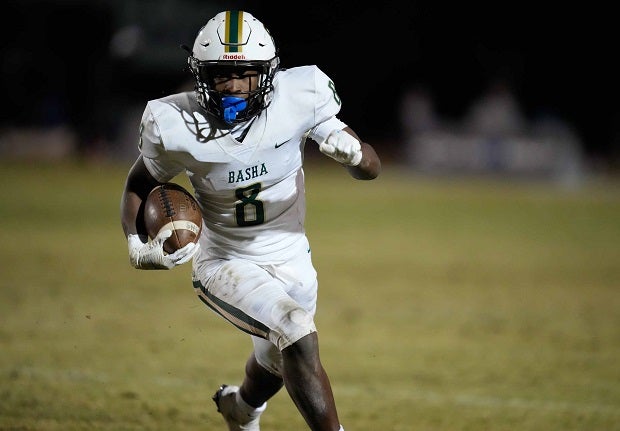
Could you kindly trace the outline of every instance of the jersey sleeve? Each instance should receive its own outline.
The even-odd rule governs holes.
[[[138,146],[146,167],[154,178],[161,182],[167,182],[184,170],[183,166],[172,158],[167,151],[161,135],[159,126],[152,111],[150,104],[147,104],[141,120],[139,135],[139,144]]]
[[[347,125],[336,117],[340,110],[342,102],[336,91],[334,82],[323,72],[318,68],[315,69],[315,89],[316,93],[315,106],[315,116],[317,123],[309,132],[309,137],[321,144],[327,137],[332,130],[347,128]]]

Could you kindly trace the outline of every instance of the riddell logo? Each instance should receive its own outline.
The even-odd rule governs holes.
[[[243,60],[246,58],[244,54],[224,54],[222,57],[222,59],[227,60]]]

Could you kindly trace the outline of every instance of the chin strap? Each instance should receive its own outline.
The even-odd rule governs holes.
[[[224,109],[224,119],[227,123],[231,123],[237,118],[237,113],[243,110],[247,107],[247,101],[242,98],[231,96],[222,97],[222,106]]]

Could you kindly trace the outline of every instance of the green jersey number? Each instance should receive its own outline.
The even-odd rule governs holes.
[[[335,102],[339,105],[341,104],[341,100],[336,91],[335,85],[333,81],[330,80],[328,84],[328,86],[331,90],[332,91]]]
[[[262,188],[260,182],[247,187],[235,189],[235,197],[242,202],[235,204],[235,215],[238,226],[252,226],[264,223],[265,219],[263,202],[257,199],[256,198]]]

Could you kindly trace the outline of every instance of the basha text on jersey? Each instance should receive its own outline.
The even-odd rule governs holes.
[[[241,170],[233,171],[229,171],[228,176],[228,184],[237,183],[245,181],[259,177],[268,173],[268,171],[264,163],[254,166]]]

